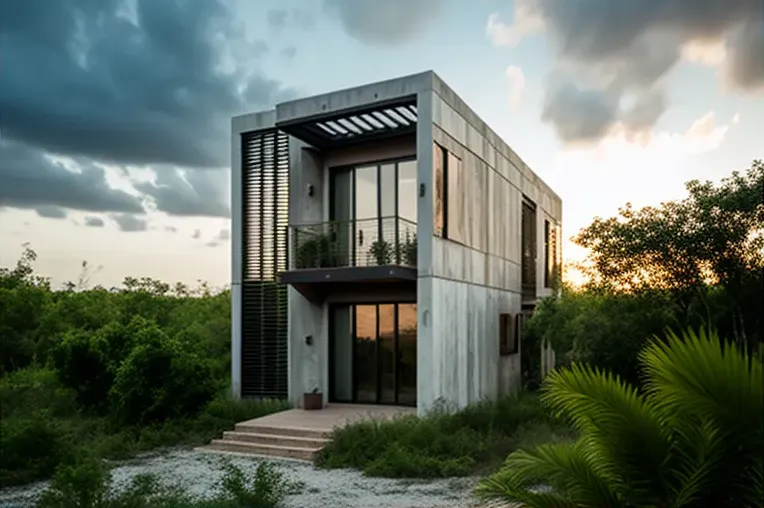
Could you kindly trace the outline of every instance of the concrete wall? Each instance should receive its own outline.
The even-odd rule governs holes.
[[[521,382],[520,353],[502,357],[499,353],[499,317],[501,313],[518,314],[521,310],[521,207],[523,194],[537,204],[537,277],[538,295],[543,296],[551,292],[544,287],[544,218],[561,225],[561,200],[457,95],[433,74],[433,90],[430,97],[431,139],[461,159],[461,175],[457,198],[463,203],[461,219],[463,226],[461,244],[429,235],[429,248],[420,249],[419,292],[419,413],[424,413],[440,402],[451,407],[460,407],[518,389]],[[420,179],[429,171],[428,188],[432,189],[432,163],[426,168],[422,155],[425,145],[424,137],[420,142]],[[432,191],[419,208],[429,207],[429,216],[433,213]],[[419,123],[424,123],[423,107],[420,103]],[[422,263],[422,253],[428,250],[429,259]],[[551,359],[547,352],[544,358],[546,365]],[[426,237],[419,234],[420,243]],[[426,152],[432,154],[431,145]]]

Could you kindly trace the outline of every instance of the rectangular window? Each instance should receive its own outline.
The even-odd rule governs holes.
[[[434,188],[433,192],[434,200],[434,235],[440,237],[446,238],[446,219],[445,215],[446,211],[446,181],[445,183],[446,149],[433,142],[433,152]]]
[[[461,160],[450,152],[447,153],[446,171],[447,196],[446,203],[447,233],[446,238],[461,243],[465,241],[464,229],[463,209],[464,205],[462,197],[463,185],[463,176],[461,168]]]
[[[544,220],[544,249],[545,255],[544,284],[546,288],[551,287],[553,276],[552,270],[554,265],[554,260],[552,256],[553,251],[551,241],[552,229],[549,220]]]
[[[545,236],[545,287],[550,288],[555,286],[560,276],[560,268],[561,264],[559,260],[558,236],[558,227],[553,224],[549,221],[545,219],[545,228],[544,232]]]
[[[508,313],[502,313],[500,316],[500,324],[499,328],[500,332],[500,356],[506,356],[516,354],[519,350],[519,345],[517,329],[518,320],[513,318],[513,315]]]

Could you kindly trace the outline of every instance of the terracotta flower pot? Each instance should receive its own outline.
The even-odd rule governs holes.
[[[323,405],[323,395],[319,391],[314,393],[304,393],[303,398],[303,409],[308,410],[315,410],[322,409]]]

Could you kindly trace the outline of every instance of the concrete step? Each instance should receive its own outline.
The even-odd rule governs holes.
[[[268,445],[239,441],[235,441],[223,439],[215,439],[205,448],[217,451],[240,453],[263,456],[284,458],[307,461],[313,461],[322,448],[311,448],[286,446]]]
[[[223,435],[223,440],[243,442],[266,445],[271,445],[287,447],[306,448],[323,448],[331,440],[324,438],[291,436],[276,434],[265,434],[249,432],[231,431],[225,431]]]
[[[258,424],[239,423],[235,425],[235,431],[243,433],[271,435],[317,439],[329,439],[331,436],[331,431],[327,431],[307,428],[295,427],[273,426]]]

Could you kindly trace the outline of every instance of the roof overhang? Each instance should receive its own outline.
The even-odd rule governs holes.
[[[385,139],[415,133],[418,115],[415,95],[382,101],[378,101],[346,109],[276,122],[276,127],[285,132],[318,149],[329,149],[376,140]]]

